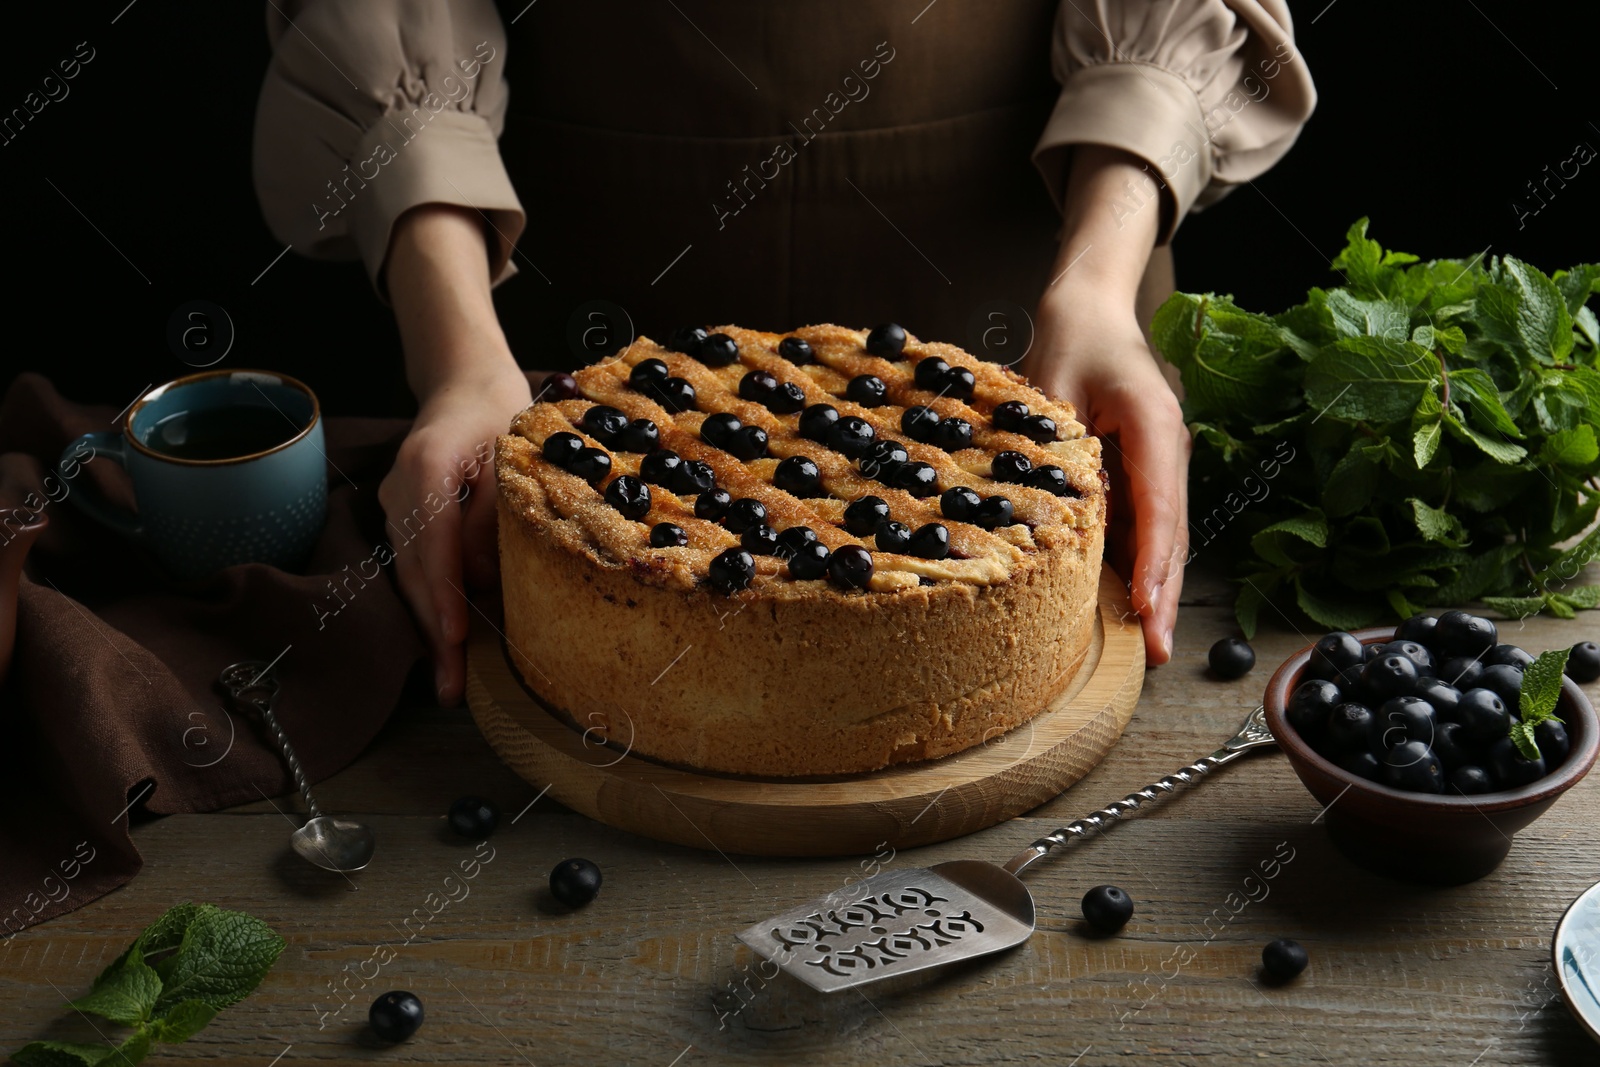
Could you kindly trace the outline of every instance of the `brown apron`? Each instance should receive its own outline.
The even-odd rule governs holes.
[[[1054,0],[982,4],[970,0],[825,0],[779,3],[673,0],[634,4],[602,0],[508,0],[500,7],[510,35],[507,72],[512,92],[501,149],[529,219],[515,258],[520,274],[497,289],[497,303],[514,350],[526,366],[559,368],[593,356],[607,315],[615,334],[623,309],[634,330],[660,339],[674,326],[730,322],[777,331],[816,321],[862,326],[893,319],[923,338],[946,340],[1005,359],[1006,331],[994,331],[996,312],[1019,334],[1049,278],[1060,220],[1029,157],[1059,92],[1048,67]]]

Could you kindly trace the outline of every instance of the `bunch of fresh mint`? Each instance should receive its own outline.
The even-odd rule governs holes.
[[[286,945],[283,939],[257,918],[206,904],[180,904],[165,913],[139,935],[130,947],[98,976],[88,994],[70,1003],[78,1012],[94,1014],[134,1029],[118,1046],[35,1041],[12,1054],[17,1067],[87,1067],[99,1064],[138,1064],[156,1042],[181,1043],[205,1026],[217,1012],[243,999],[259,985]]]
[[[1195,440],[1191,479],[1190,535],[1193,555],[1231,559],[1240,585],[1235,614],[1247,635],[1253,635],[1262,606],[1302,613],[1324,627],[1348,630],[1438,606],[1480,599],[1495,610],[1518,617],[1544,610],[1569,619],[1577,609],[1600,607],[1600,586],[1570,585],[1584,564],[1600,554],[1600,530],[1559,548],[1588,530],[1600,507],[1595,478],[1600,471],[1600,323],[1585,302],[1600,285],[1600,264],[1582,265],[1550,276],[1511,256],[1425,262],[1367,239],[1365,218],[1349,229],[1347,246],[1332,263],[1346,285],[1310,291],[1307,302],[1274,316],[1244,311],[1225,296],[1176,294],[1156,313],[1153,343],[1182,373],[1185,413]]]

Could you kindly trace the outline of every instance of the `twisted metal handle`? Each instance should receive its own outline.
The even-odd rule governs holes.
[[[307,805],[309,819],[319,818],[323,814],[315,801],[304,769],[273,710],[280,691],[278,681],[267,672],[270,665],[254,661],[247,661],[232,665],[224,670],[219,679],[221,685],[235,701],[258,712],[281,755],[290,770],[296,785]]]
[[[1180,785],[1193,785],[1215,770],[1256,748],[1276,743],[1265,724],[1264,708],[1258,707],[1245,721],[1242,727],[1223,747],[1208,755],[1105,807],[1080,818],[1039,839],[1020,852],[1004,865],[1004,869],[1015,875],[1069,840],[1086,838],[1093,831],[1103,831],[1116,821],[1138,811],[1144,804],[1155,802],[1163,796],[1176,792]]]

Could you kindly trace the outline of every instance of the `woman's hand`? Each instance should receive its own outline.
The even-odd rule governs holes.
[[[395,226],[387,268],[388,285],[405,349],[408,380],[419,402],[418,415],[378,493],[388,521],[398,583],[426,638],[435,666],[436,694],[442,706],[461,700],[465,675],[464,645],[469,619],[468,586],[491,586],[496,575],[494,445],[515,414],[532,403],[529,385],[504,340],[489,293],[487,249],[477,213],[442,205],[428,205],[406,213]]]
[[[1112,520],[1108,535],[1114,564],[1130,580],[1132,605],[1140,616],[1150,665],[1169,661],[1187,548],[1187,473],[1191,442],[1179,404],[1144,336],[1135,306],[1157,229],[1160,208],[1151,189],[1142,206],[1129,212],[1128,182],[1143,190],[1150,178],[1132,155],[1098,145],[1075,148],[1064,211],[1063,241],[1054,279],[1041,300],[1035,340],[1023,368],[1035,385],[1074,404],[1088,429],[1104,440],[1103,462],[1112,480]]]

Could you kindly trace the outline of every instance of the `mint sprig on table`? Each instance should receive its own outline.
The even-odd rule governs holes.
[[[1243,310],[1225,296],[1175,293],[1156,314],[1152,342],[1183,374],[1185,415],[1195,440],[1191,476],[1190,539],[1195,553],[1238,561],[1236,615],[1246,635],[1253,635],[1262,606],[1303,614],[1331,629],[1354,629],[1423,609],[1481,599],[1493,609],[1516,617],[1543,611],[1569,618],[1579,609],[1600,607],[1600,586],[1566,585],[1600,550],[1600,529],[1565,550],[1558,545],[1584,534],[1600,510],[1594,479],[1600,474],[1600,323],[1586,302],[1600,284],[1600,263],[1548,274],[1511,256],[1423,261],[1368,239],[1365,218],[1350,228],[1347,246],[1331,263],[1344,276],[1341,288],[1311,288],[1306,302],[1274,316]]]
[[[1535,727],[1546,720],[1563,721],[1553,713],[1563,685],[1564,670],[1571,648],[1545,651],[1532,663],[1526,666],[1519,695],[1519,720],[1511,722],[1510,735],[1517,748],[1526,759],[1533,760],[1541,756],[1535,736]]]
[[[48,1041],[34,1041],[11,1055],[18,1067],[90,1067],[101,1064],[138,1064],[157,1042],[181,1043],[203,1028],[216,1013],[245,998],[259,985],[286,945],[282,938],[258,918],[206,904],[185,903],[170,909],[142,932],[129,948],[97,977],[89,993],[69,1003],[71,1007],[135,1029],[116,1046]]]

